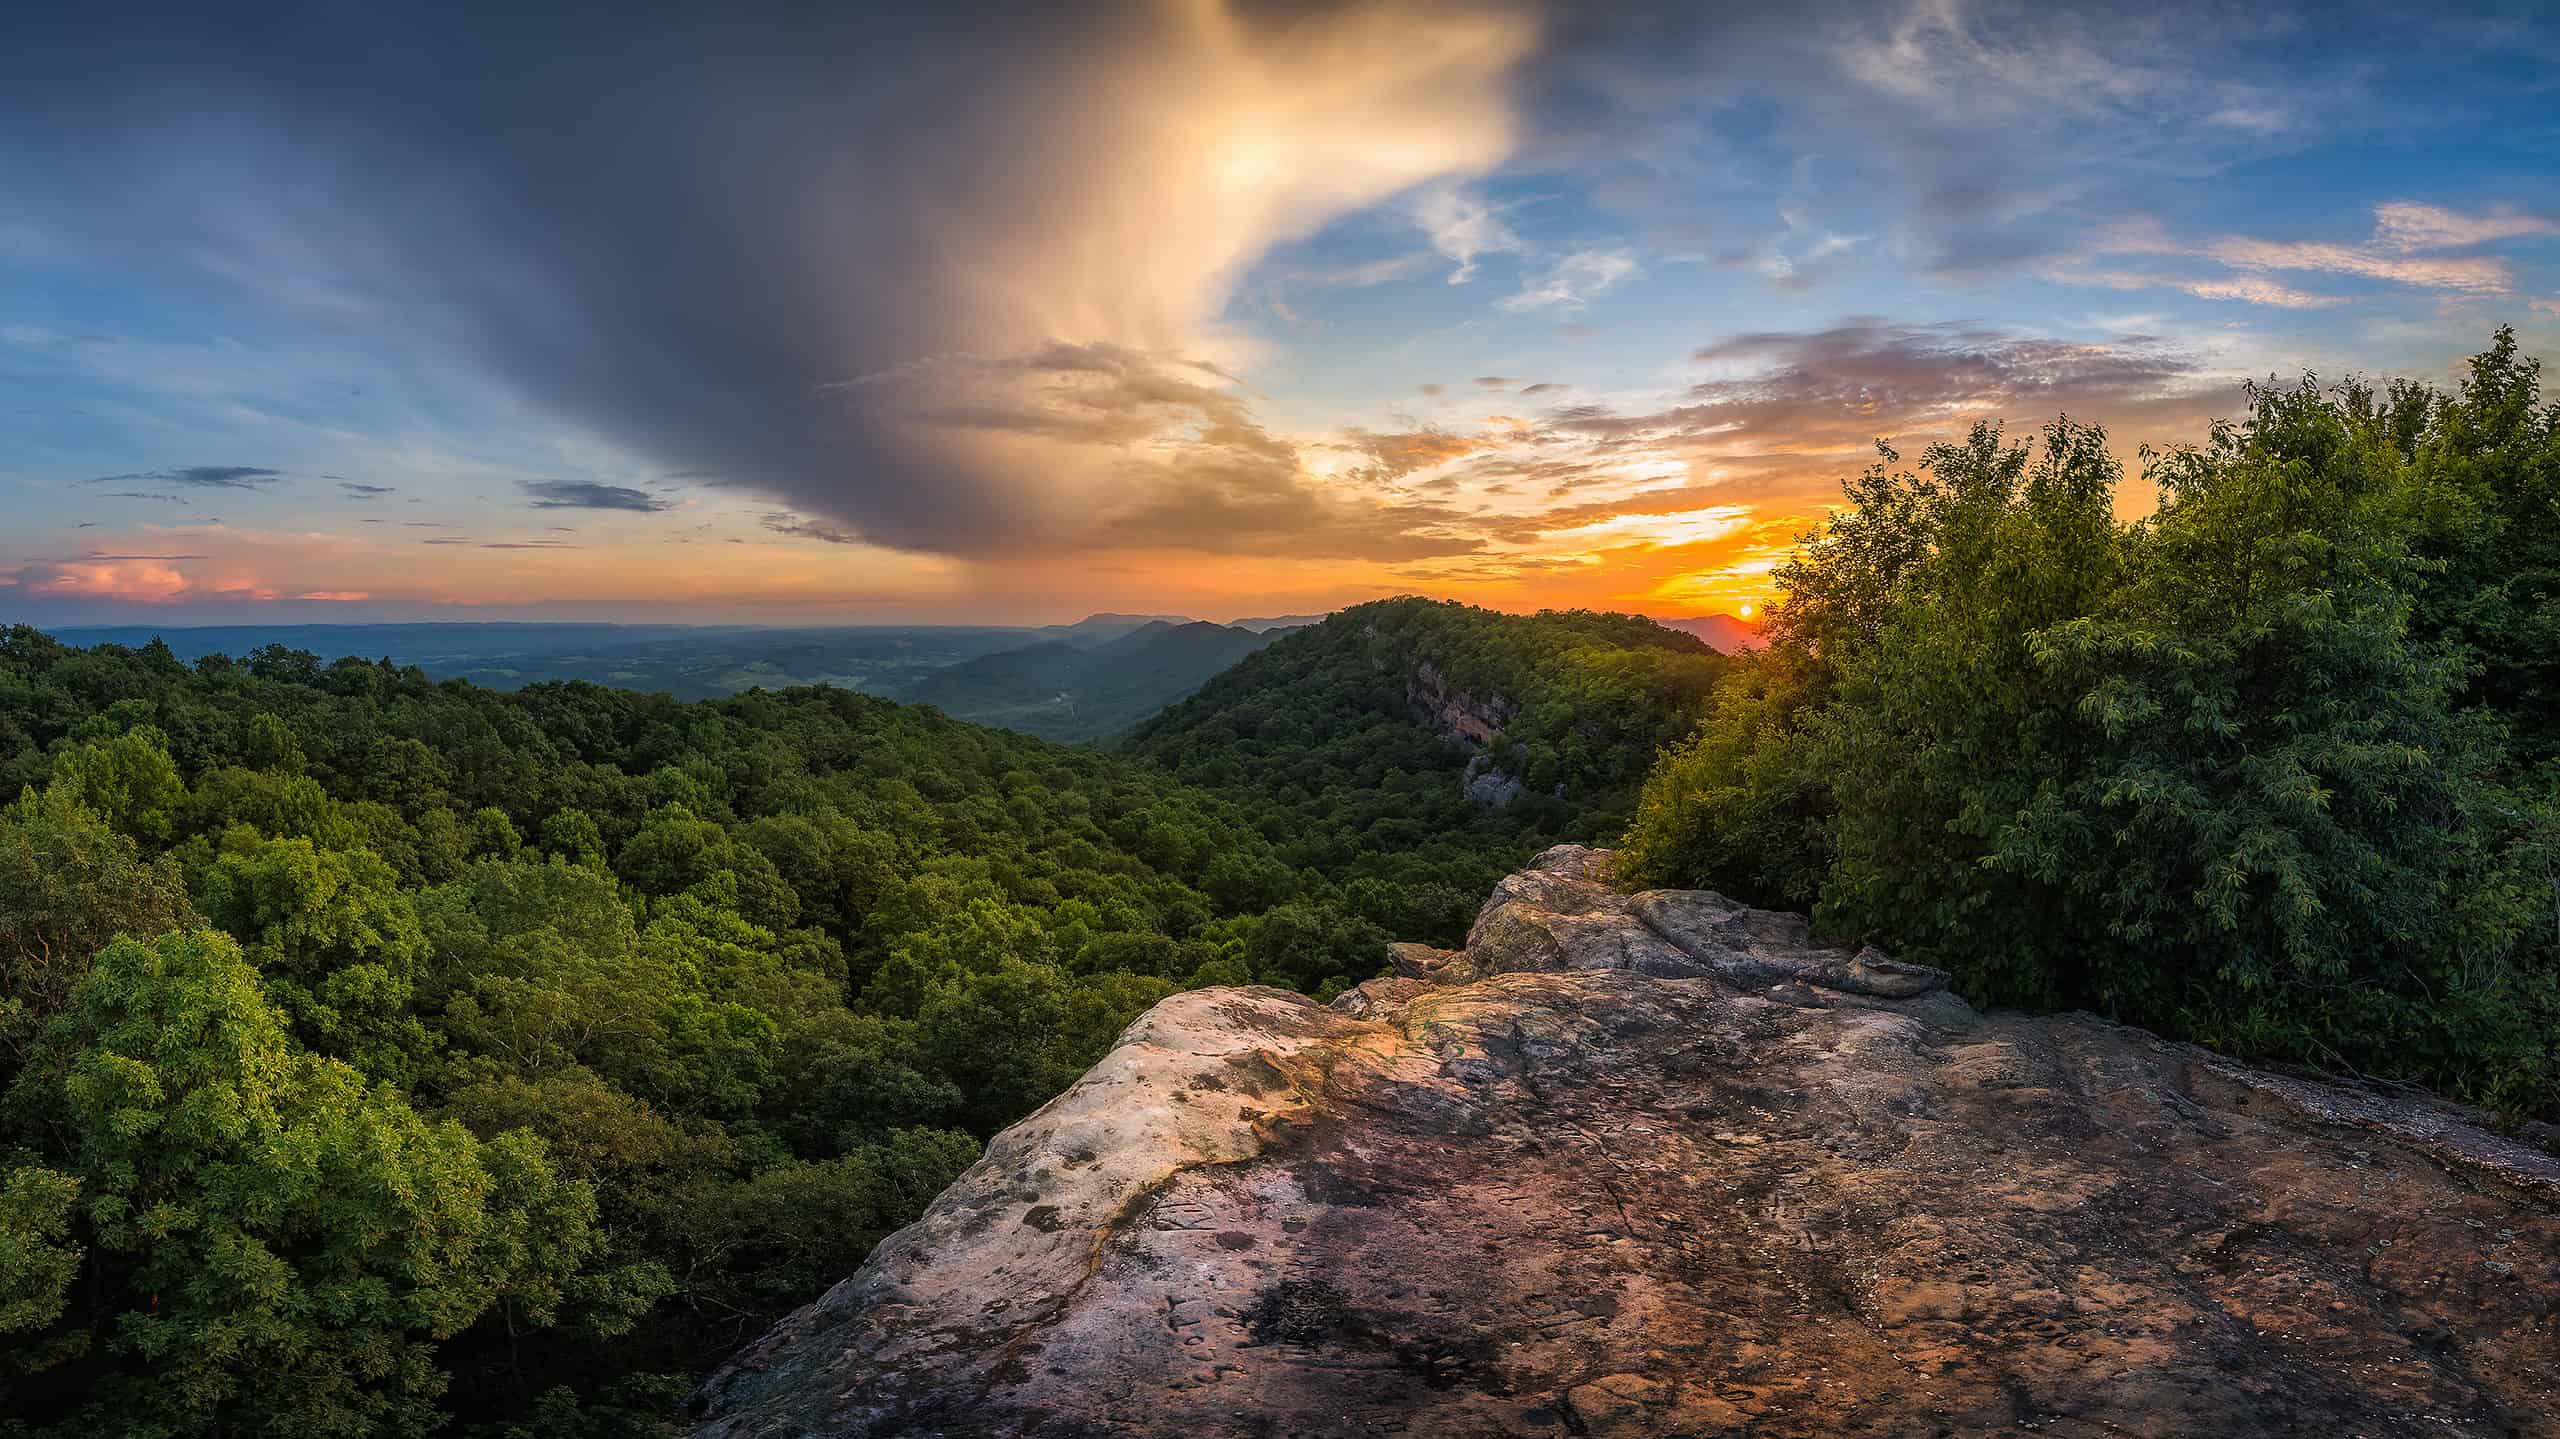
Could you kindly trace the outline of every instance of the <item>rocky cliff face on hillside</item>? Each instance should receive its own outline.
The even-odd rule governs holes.
[[[1480,748],[1491,743],[1518,710],[1510,700],[1499,694],[1479,698],[1453,688],[1433,663],[1422,661],[1407,682],[1407,699],[1415,718],[1446,738]]]
[[[712,1436],[1946,1435],[2560,1435],[2560,1161],[2476,1129],[2448,1108],[2291,1081],[2092,1018],[1976,1013],[1932,971],[1817,944],[1801,921],[1689,891],[1620,896],[1599,882],[1605,855],[1565,848],[1502,883],[1460,952],[1401,947],[1395,973],[1326,1005],[1270,989],[1204,989],[1160,1003],[1077,1086],[994,1141],[984,1159],[856,1273],[713,1375],[696,1397]]]
[[[1526,749],[1516,746],[1508,757],[1497,756],[1489,750],[1518,708],[1499,693],[1480,699],[1452,688],[1436,666],[1426,660],[1418,665],[1407,686],[1407,699],[1415,718],[1446,739],[1464,744],[1473,750],[1460,779],[1461,790],[1471,802],[1491,808],[1505,807],[1524,792],[1523,781],[1502,766],[1505,757],[1516,764],[1525,758]]]

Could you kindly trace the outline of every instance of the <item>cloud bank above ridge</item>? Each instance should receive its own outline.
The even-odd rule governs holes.
[[[1272,247],[1420,184],[1497,165],[1518,141],[1509,81],[1538,36],[1533,17],[1510,6],[1363,0],[1306,10],[1173,0],[1115,9],[960,6],[927,19],[850,6],[827,18],[780,4],[596,21],[506,8],[372,7],[297,11],[291,24],[242,28],[201,12],[59,15],[0,63],[0,114],[93,132],[101,143],[39,177],[94,216],[154,212],[189,234],[184,250],[296,305],[357,312],[459,349],[544,406],[667,468],[699,472],[888,546],[963,555],[1103,543],[1139,525],[1165,544],[1313,519],[1347,535],[1380,519],[1318,492],[1214,391],[1234,386],[1212,367],[1240,343],[1215,327],[1228,287]]]

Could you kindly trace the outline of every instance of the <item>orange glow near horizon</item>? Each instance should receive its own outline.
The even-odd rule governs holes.
[[[831,521],[782,515],[756,495],[706,490],[654,513],[519,516],[509,523],[364,517],[352,528],[265,529],[214,522],[85,531],[49,558],[0,569],[0,596],[103,614],[120,607],[173,622],[346,619],[516,618],[788,624],[1049,624],[1095,612],[1178,613],[1214,620],[1324,612],[1390,595],[1419,594],[1513,612],[1580,607],[1680,619],[1721,613],[1756,624],[1776,597],[1775,571],[1839,499],[1839,483],[1873,452],[1849,427],[1783,449],[1723,450],[1721,436],[1578,435],[1565,425],[1460,429],[1452,420],[1403,432],[1253,433],[1248,456],[1264,470],[1211,471],[1210,492],[1238,524],[1174,508],[1191,471],[1147,473],[1154,433],[1093,447],[1092,465],[1116,451],[1134,467],[1126,499],[1097,511],[1079,533],[990,540],[1011,547],[989,554],[935,555],[859,542]],[[1947,432],[1944,424],[1904,423],[1902,443]],[[1239,431],[1253,421],[1234,410],[1218,417]]]

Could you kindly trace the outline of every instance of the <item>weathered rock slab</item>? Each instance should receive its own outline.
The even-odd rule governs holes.
[[[1273,990],[1200,990],[1159,1004],[1076,1087],[1007,1133],[919,1222],[704,1385],[705,1436],[1947,1435],[2560,1435],[2560,1161],[2480,1130],[2451,1108],[2282,1079],[2093,1018],[1976,1014],[1931,970],[1823,947],[1796,921],[1701,894],[1613,894],[1600,852],[1559,850],[1502,883],[1464,952],[1412,949],[1333,1009]]]

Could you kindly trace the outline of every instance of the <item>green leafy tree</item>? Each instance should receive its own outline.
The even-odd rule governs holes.
[[[432,1037],[415,1010],[415,989],[427,948],[414,908],[387,864],[369,852],[322,850],[305,839],[263,839],[235,828],[197,885],[197,905],[210,920],[241,941],[306,1044],[352,1063],[370,1077],[401,1083],[414,1081],[432,1048]]]
[[[20,1079],[18,1101],[70,1135],[66,1165],[81,1185],[81,1238],[100,1267],[99,1302],[57,1320],[89,1335],[114,1367],[94,1385],[88,1419],[130,1432],[331,1436],[424,1431],[438,1423],[436,1347],[503,1302],[537,1325],[557,1314],[564,1286],[594,1242],[592,1194],[553,1175],[540,1142],[518,1132],[479,1142],[453,1122],[431,1122],[345,1065],[300,1050],[228,936],[201,931],[108,945],[81,984],[74,1008],[54,1022],[47,1058]]]
[[[0,1174],[0,1336],[44,1329],[54,1324],[64,1312],[67,1292],[78,1273],[84,1250],[71,1239],[78,1180],[53,1170],[33,1165],[12,1168]]]
[[[27,793],[0,814],[0,1054],[0,1076],[4,1076],[34,1038],[44,1020],[61,1009],[85,973],[92,955],[117,936],[150,937],[196,923],[176,866],[168,861],[144,861],[132,839],[113,831],[62,788]]]
[[[1849,500],[1782,570],[1772,647],[1728,682],[1703,730],[1656,769],[1625,842],[1623,880],[1704,885],[1812,908],[1821,927],[1951,968],[1977,1001],[2090,1008],[2248,1054],[2431,1083],[2514,1110],[2560,1114],[2560,838],[2541,703],[2556,419],[2537,397],[2538,374],[2503,333],[2456,395],[2415,386],[2265,387],[2204,446],[2154,457],[2159,512],[2130,526],[2113,520],[2114,466],[2095,430],[2058,423],[2037,446],[2010,446],[1992,429],[1929,451],[1916,473],[1881,465],[1847,485]]]
[[[542,846],[546,851],[580,865],[601,868],[605,862],[606,849],[604,840],[592,817],[582,810],[569,807],[556,812],[544,820],[541,830]]]
[[[1260,981],[1313,993],[1329,987],[1337,991],[1372,975],[1381,967],[1390,937],[1373,922],[1333,907],[1290,903],[1251,920],[1242,955]]]
[[[186,787],[167,749],[167,736],[155,727],[143,725],[111,738],[94,740],[65,751],[55,762],[53,782],[79,803],[101,816],[116,831],[142,843],[159,844],[170,840],[186,798]]]

